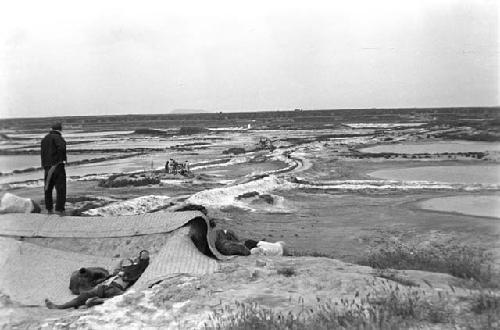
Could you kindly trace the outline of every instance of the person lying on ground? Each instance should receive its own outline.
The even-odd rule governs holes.
[[[221,254],[226,255],[239,255],[246,256],[250,255],[250,251],[245,245],[232,230],[218,229],[217,228],[216,233],[215,247]]]
[[[78,307],[86,304],[89,299],[98,297],[99,298],[110,298],[122,294],[138,280],[149,264],[149,255],[148,251],[144,250],[139,253],[139,257],[134,260],[124,259],[113,273],[104,283],[97,286],[88,291],[83,291],[74,299],[61,305],[55,304],[48,299],[45,299],[46,306],[50,309],[59,309],[78,308]],[[129,264],[124,263],[129,260]]]
[[[258,242],[254,240],[250,239],[243,240],[238,237],[234,231],[225,229],[215,229],[215,247],[221,254],[226,255],[236,255],[247,256],[251,254],[250,251],[253,248],[257,247]],[[214,219],[210,219],[209,223],[211,228],[216,228],[216,222]]]

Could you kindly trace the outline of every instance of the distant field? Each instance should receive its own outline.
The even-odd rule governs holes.
[[[90,116],[82,116],[35,118],[17,118],[0,120],[0,130],[18,130],[33,133],[44,132],[55,121],[62,121],[68,129],[82,129],[90,131],[111,130],[133,130],[137,128],[167,128],[187,126],[216,127],[247,127],[248,123],[253,128],[288,128],[292,129],[303,128],[323,128],[352,123],[430,123],[434,124],[445,123],[465,123],[476,126],[488,121],[498,125],[500,111],[500,107],[467,107],[469,108],[375,109],[356,109],[273,111],[249,112],[229,112],[189,114],[160,114],[138,115]]]

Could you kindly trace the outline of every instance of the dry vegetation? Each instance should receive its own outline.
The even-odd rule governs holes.
[[[476,247],[454,243],[449,244],[433,242],[425,245],[414,245],[406,244],[396,239],[394,239],[371,251],[366,258],[360,261],[360,264],[367,265],[377,269],[388,269],[386,268],[420,270],[436,272],[448,273],[456,277],[468,280],[472,280],[484,287],[499,287],[498,278],[494,273],[492,269],[492,256],[483,249]]]
[[[315,308],[305,308],[302,301],[296,303],[303,306],[302,310],[297,314],[291,312],[285,313],[262,307],[258,304],[236,303],[236,311],[227,307],[218,310],[214,310],[209,322],[205,324],[205,329],[286,329],[290,330],[295,329],[404,329],[438,326],[440,328],[492,329],[500,327],[500,296],[488,291],[480,291],[462,299],[462,304],[457,307],[457,298],[449,294],[438,291],[437,295],[430,295],[423,290],[415,289],[408,289],[404,286],[390,283],[374,294],[368,294],[362,297],[356,292],[352,297],[335,302],[329,301],[324,302],[317,298],[318,303]]]

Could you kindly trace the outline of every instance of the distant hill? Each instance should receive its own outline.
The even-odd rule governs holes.
[[[170,114],[185,114],[202,113],[209,113],[211,112],[201,109],[172,109],[174,110],[170,111]]]

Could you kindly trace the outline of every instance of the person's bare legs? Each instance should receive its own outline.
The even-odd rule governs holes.
[[[77,308],[80,306],[85,305],[86,301],[90,298],[99,296],[98,291],[99,286],[92,289],[92,290],[84,292],[78,295],[77,297],[70,301],[66,303],[59,305],[55,304],[48,299],[49,298],[45,299],[45,305],[50,309],[62,309]]]
[[[84,292],[79,295],[74,299],[64,304],[60,305],[55,304],[48,299],[45,299],[45,305],[50,309],[60,309],[77,308],[85,304],[88,299],[95,297],[106,298],[110,298],[124,293],[124,291],[114,286],[100,285],[90,290],[85,292]]]

